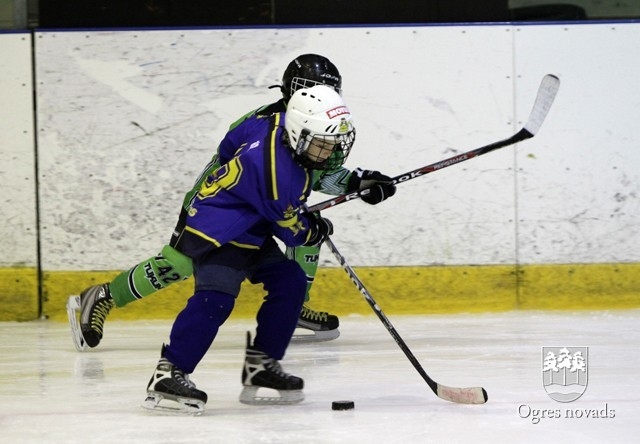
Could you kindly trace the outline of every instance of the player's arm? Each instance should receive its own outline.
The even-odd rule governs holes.
[[[373,205],[380,203],[395,194],[396,187],[393,183],[392,178],[377,171],[365,170],[358,168],[352,171],[341,167],[327,172],[314,172],[313,190],[332,195],[338,195],[345,194],[369,188],[371,189],[367,195],[362,196],[362,200]]]
[[[298,213],[295,217],[287,220],[281,220],[276,222],[273,227],[273,234],[288,246],[293,247],[304,245],[305,246],[318,246],[322,244],[328,235],[333,234],[333,225],[328,219],[321,217],[319,213]]]
[[[351,171],[343,166],[333,170],[327,171],[313,170],[313,180],[312,189],[321,193],[331,195],[339,195],[347,193],[349,179],[351,175]]]
[[[265,183],[272,183],[268,188],[272,188],[261,209],[262,215],[273,224],[273,234],[289,246],[312,245],[322,233],[323,226],[319,226],[318,218],[301,212],[302,205],[310,191],[310,176],[303,169],[292,171],[280,170],[280,174]],[[277,167],[274,171],[278,171]]]
[[[391,177],[383,174],[378,171],[370,170],[364,170],[360,168],[355,168],[349,177],[347,187],[347,192],[349,193],[360,190],[369,189],[369,193],[361,196],[361,199],[368,204],[374,205],[379,203],[394,195],[396,191],[396,187]]]

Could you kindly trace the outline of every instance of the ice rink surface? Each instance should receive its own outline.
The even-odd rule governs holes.
[[[294,406],[247,406],[238,402],[246,330],[254,328],[252,321],[231,319],[222,328],[211,350],[191,377],[210,397],[204,414],[198,417],[158,415],[141,408],[146,386],[156,364],[162,342],[167,339],[171,321],[107,322],[104,340],[99,347],[80,354],[73,347],[66,324],[47,321],[0,324],[0,435],[3,443],[301,443],[639,443],[640,383],[640,310],[603,312],[513,312],[494,314],[419,316],[390,316],[391,321],[427,373],[439,383],[452,386],[484,386],[490,398],[485,405],[460,405],[437,399],[376,316],[348,316],[341,319],[341,338],[325,343],[292,344],[283,362],[284,370],[304,378],[306,400]],[[583,395],[572,403],[555,402],[545,391],[542,376],[542,347],[588,346],[588,385]],[[354,400],[355,410],[331,411],[331,401]]]

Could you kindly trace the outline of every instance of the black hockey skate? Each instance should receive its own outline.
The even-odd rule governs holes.
[[[195,415],[199,415],[203,413],[208,397],[206,393],[197,389],[195,384],[189,380],[189,375],[185,373],[170,362],[166,358],[162,357],[159,361],[155,371],[150,380],[147,389],[147,397],[141,407],[151,410],[175,413],[181,413]],[[164,355],[164,345],[161,353]]]
[[[242,375],[243,390],[240,395],[239,399],[243,404],[258,405],[289,404],[299,403],[305,398],[302,391],[304,384],[301,378],[285,373],[278,361],[269,357],[264,353],[251,346],[251,336],[247,332],[247,344],[245,360]],[[277,391],[279,396],[257,396],[258,389],[270,391]]]
[[[89,287],[78,296],[70,296],[67,302],[67,312],[72,334],[73,341],[78,351],[84,351],[88,347],[96,347],[100,342],[103,336],[104,323],[107,316],[115,304],[109,292],[108,283],[95,286]]]
[[[337,316],[324,312],[315,311],[304,304],[298,321],[297,328],[305,330],[305,332],[296,332],[292,338],[292,342],[316,342],[333,340],[339,337],[340,333],[338,329],[339,325],[339,320]]]

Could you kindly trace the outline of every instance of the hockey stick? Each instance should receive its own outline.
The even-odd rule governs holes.
[[[547,115],[557,93],[560,83],[558,77],[548,74],[543,77],[531,112],[527,122],[521,130],[509,138],[484,146],[414,170],[392,178],[393,184],[398,184],[459,163],[490,152],[500,148],[512,145],[535,136]],[[309,207],[310,212],[320,211],[369,194],[370,189],[364,189],[359,191],[338,196]]]
[[[376,302],[367,290],[362,282],[337,249],[335,245],[328,236],[325,241],[338,261],[384,325],[398,345],[418,372],[436,395],[442,399],[452,402],[466,404],[482,404],[487,402],[488,396],[486,390],[481,387],[460,388],[444,386],[436,382],[427,374]]]

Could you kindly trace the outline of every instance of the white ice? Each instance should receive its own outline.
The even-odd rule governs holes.
[[[146,388],[172,321],[107,322],[103,344],[82,354],[74,350],[66,324],[47,321],[0,324],[0,436],[3,443],[375,443],[637,443],[640,432],[638,382],[640,370],[640,310],[601,312],[513,312],[493,314],[388,317],[427,373],[438,382],[450,386],[483,386],[489,394],[488,403],[481,405],[458,405],[436,398],[376,316],[348,316],[341,318],[341,337],[332,342],[291,345],[283,362],[284,370],[304,378],[306,399],[300,405],[251,407],[238,402],[246,330],[254,328],[253,321],[230,319],[191,378],[210,396],[203,416],[159,416],[140,407]],[[588,383],[585,393],[573,403],[559,403],[547,396],[542,383],[542,346],[589,346]],[[353,411],[331,411],[331,401],[354,400]]]

